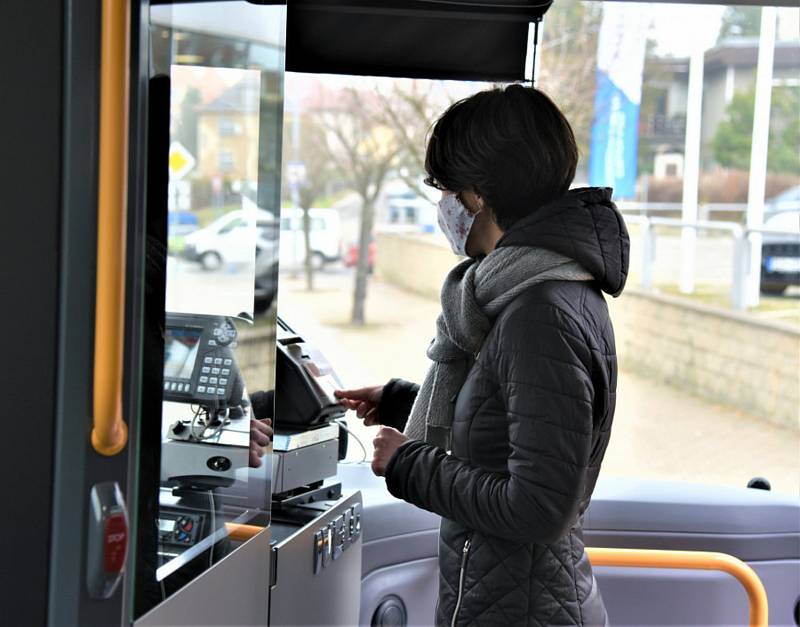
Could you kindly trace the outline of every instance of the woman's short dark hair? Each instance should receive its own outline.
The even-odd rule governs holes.
[[[578,160],[578,150],[571,126],[556,105],[543,93],[534,88],[516,84],[479,92],[450,106],[435,124],[428,142],[425,161],[426,184],[456,192],[471,190],[480,195],[492,212],[500,228],[506,230],[516,221],[564,194],[572,183]]]

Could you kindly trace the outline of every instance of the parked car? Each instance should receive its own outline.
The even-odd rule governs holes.
[[[208,225],[191,233],[184,238],[184,246],[179,255],[186,260],[199,262],[203,268],[210,271],[218,269],[227,264],[236,263],[246,263],[252,261],[252,244],[251,233],[253,216],[258,220],[274,220],[273,215],[262,209],[255,209],[230,211],[212,222]]]
[[[357,266],[360,247],[355,242],[348,247],[343,260],[345,266],[349,268]],[[370,242],[368,249],[368,256],[369,272],[373,271],[376,258],[376,244],[374,240]]]
[[[798,238],[800,234],[800,207],[792,209],[786,209],[765,215],[764,227],[770,229],[774,229],[794,233],[795,237],[773,234],[764,234],[762,242],[761,291],[767,294],[781,294],[791,285],[800,285],[800,242]]]
[[[255,283],[254,300],[254,313],[262,313],[268,310],[277,294],[279,262],[278,250],[279,240],[279,220],[269,212],[265,212],[257,219],[256,230]]]
[[[768,200],[765,204],[765,215],[773,215],[784,212],[800,211],[800,185],[788,189]]]
[[[310,229],[311,261],[315,270],[322,270],[327,264],[339,261],[342,257],[341,224],[339,213],[332,209],[313,208],[308,211],[311,222]],[[305,261],[305,244],[302,220],[302,210],[290,209],[282,209],[280,224],[280,265],[282,269],[301,267]]]

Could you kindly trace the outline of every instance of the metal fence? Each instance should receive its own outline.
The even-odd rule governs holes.
[[[651,202],[629,201],[617,201],[617,206],[621,212],[625,214],[632,213],[636,215],[641,215],[650,216],[651,214],[674,213],[680,214],[682,212],[683,202]],[[698,206],[698,215],[701,220],[709,220],[712,213],[724,213],[728,214],[735,213],[745,215],[747,208],[747,203],[700,203]]]
[[[800,243],[800,233],[781,230],[761,228],[748,228],[733,222],[699,220],[695,222],[689,222],[678,219],[625,214],[624,218],[627,223],[639,225],[642,239],[641,288],[645,291],[651,291],[653,287],[653,277],[657,234],[656,227],[688,229],[696,236],[698,231],[728,233],[734,240],[732,264],[733,274],[730,297],[731,305],[734,309],[743,310],[747,308],[748,298],[748,278],[752,275],[750,266],[752,256],[753,236],[777,235]],[[760,280],[760,268],[753,273],[755,280]]]

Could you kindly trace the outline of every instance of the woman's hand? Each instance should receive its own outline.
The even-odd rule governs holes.
[[[389,461],[397,449],[409,439],[397,430],[389,427],[381,427],[376,438],[373,441],[374,448],[373,459],[371,466],[374,473],[378,476],[384,476]]]
[[[339,399],[341,404],[348,409],[354,410],[359,418],[363,418],[365,426],[371,426],[381,424],[378,409],[382,395],[384,386],[381,385],[349,390],[338,390],[334,392],[335,396]]]
[[[249,466],[253,468],[257,468],[261,466],[264,453],[264,447],[270,446],[273,436],[272,419],[267,419],[259,420],[251,419],[250,424]]]

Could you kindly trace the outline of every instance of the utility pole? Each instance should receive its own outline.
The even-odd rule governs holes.
[[[776,7],[766,6],[761,8],[761,26],[757,66],[753,129],[751,150],[747,211],[747,229],[763,227],[765,198],[772,83],[777,11]],[[762,234],[753,232],[749,236],[750,246],[750,254],[747,283],[747,303],[751,308],[759,305],[762,256]]]
[[[703,97],[704,65],[705,47],[698,44],[695,48],[690,57],[685,145],[685,158],[683,180],[682,207],[682,221],[686,223],[697,223],[698,208],[701,132]],[[681,253],[680,292],[687,294],[693,293],[695,288],[696,243],[697,232],[696,228],[684,226],[681,233]]]

